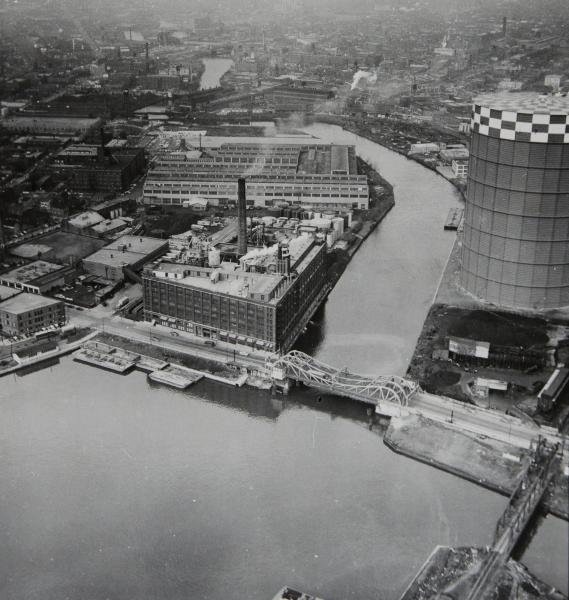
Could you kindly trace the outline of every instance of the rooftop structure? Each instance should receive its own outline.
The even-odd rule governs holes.
[[[461,283],[468,292],[495,304],[519,308],[542,309],[569,305],[569,205],[566,200],[569,193],[569,98],[525,93],[483,95],[473,102],[472,134],[462,252]]]

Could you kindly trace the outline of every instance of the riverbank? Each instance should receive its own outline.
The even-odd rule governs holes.
[[[82,347],[82,345],[92,339],[97,335],[97,331],[85,330],[78,335],[68,339],[58,339],[47,347],[45,342],[37,342],[25,347],[26,357],[21,357],[2,360],[3,365],[0,369],[0,377],[20,371],[60,357],[70,353]]]
[[[426,160],[419,155],[408,155],[409,144],[402,144],[382,133],[380,128],[371,128],[367,125],[358,124],[356,121],[347,120],[342,117],[338,117],[319,115],[314,115],[314,121],[329,124],[337,125],[354,134],[367,139],[372,142],[377,144],[423,166],[452,184],[461,194],[464,198],[466,187],[465,182],[459,179],[445,175],[445,172],[437,169],[437,164],[433,162]]]
[[[451,597],[465,597],[481,570],[484,559],[489,556],[486,548],[437,546],[403,594],[400,600],[422,600],[440,595],[446,589],[453,593]],[[565,596],[533,575],[527,568],[510,558],[498,573],[493,595],[488,597],[500,599],[514,597],[518,600],[563,600]]]
[[[413,415],[401,418],[392,418],[384,437],[384,443],[393,451],[429,465],[503,495],[510,496],[531,459],[529,451],[487,438],[482,439],[423,417]],[[551,485],[549,495],[542,501],[545,510],[562,519],[569,520],[569,499],[567,477],[560,471],[556,477],[555,483]]]

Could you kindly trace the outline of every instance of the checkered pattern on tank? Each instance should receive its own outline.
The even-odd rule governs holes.
[[[486,136],[516,141],[543,143],[569,143],[569,115],[560,113],[556,114],[545,114],[537,112],[527,112],[496,109],[474,103],[473,108],[473,115],[471,125],[472,131]]]

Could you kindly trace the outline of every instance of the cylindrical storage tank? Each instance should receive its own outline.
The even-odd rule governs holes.
[[[508,307],[533,309],[552,308],[569,305],[569,98],[522,92],[484,95],[474,100],[468,183],[461,262],[461,285],[467,292],[492,303]]]
[[[221,254],[219,250],[214,248],[212,248],[208,253],[208,263],[210,267],[216,267],[220,266],[221,260]]]
[[[338,236],[342,235],[344,231],[344,219],[341,217],[336,217],[332,219],[332,224],[335,231],[337,232]]]

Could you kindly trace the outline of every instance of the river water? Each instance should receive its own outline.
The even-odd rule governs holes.
[[[0,597],[4,600],[57,600],[75,598],[99,600],[270,598],[286,583],[329,599],[396,600],[436,544],[488,544],[506,499],[471,484],[388,451],[362,406],[296,388],[287,399],[272,399],[264,392],[200,383],[186,393],[152,385],[140,372],[122,377],[75,363],[68,356],[58,365],[23,377],[13,376],[0,381],[0,457]],[[331,127],[314,126],[309,131],[337,142],[350,141],[395,185],[396,207],[359,251],[301,344],[322,359],[370,373],[404,373],[453,239],[441,230],[447,207],[459,202],[451,186],[434,174],[382,148]],[[567,591],[567,524],[549,517],[538,525],[522,561],[545,580]]]
[[[202,61],[205,67],[205,69],[201,77],[200,86],[200,90],[204,90],[219,87],[220,85],[220,78],[233,66],[233,60],[224,58],[204,58]]]

